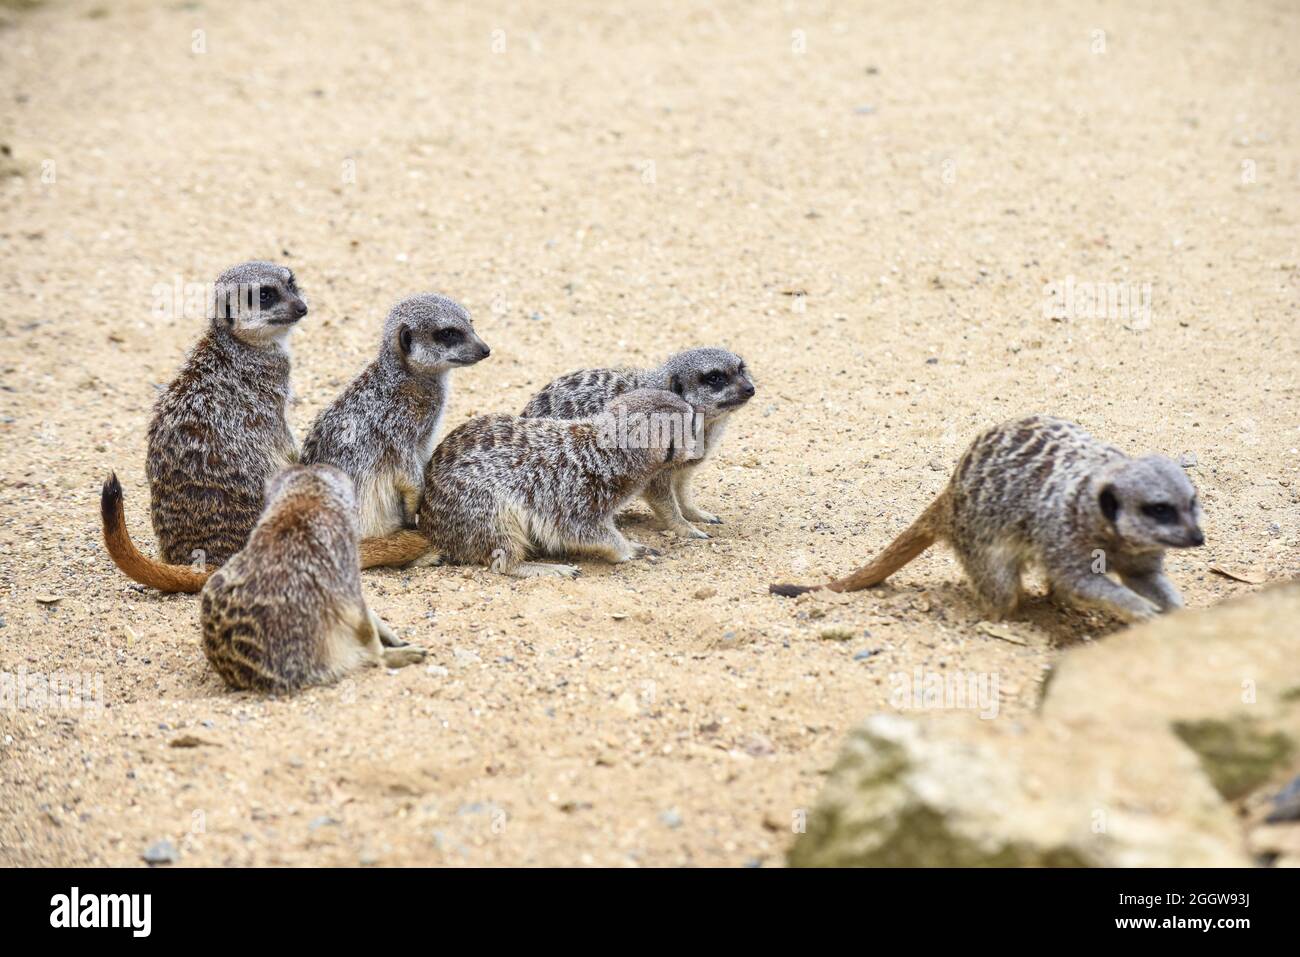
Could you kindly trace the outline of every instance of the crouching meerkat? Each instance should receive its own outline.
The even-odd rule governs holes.
[[[662,390],[632,390],[612,400],[598,416],[568,421],[517,417],[501,414],[476,417],[453,431],[438,445],[426,469],[418,523],[422,544],[406,539],[394,543],[392,557],[406,563],[421,557],[451,564],[483,564],[500,573],[518,577],[578,575],[576,566],[530,561],[540,557],[592,557],[616,564],[656,552],[625,538],[612,522],[617,510],[660,472],[689,459],[696,445],[694,410],[680,397]],[[404,543],[412,546],[397,554]]]
[[[656,369],[593,369],[574,372],[554,380],[529,400],[521,415],[529,417],[568,419],[589,417],[600,413],[612,398],[636,389],[659,389],[674,392],[704,418],[697,459],[682,461],[653,478],[642,494],[663,527],[681,537],[706,539],[710,536],[691,523],[721,524],[722,519],[695,506],[689,484],[697,468],[715,452],[723,436],[729,416],[755,394],[754,384],[742,358],[721,348],[699,348],[676,354]]]
[[[490,349],[475,333],[468,312],[456,302],[441,295],[423,294],[396,303],[385,320],[378,356],[317,419],[303,444],[301,460],[304,464],[325,463],[337,466],[353,479],[358,500],[362,538],[381,537],[416,523],[424,469],[433,452],[436,434],[449,400],[451,370],[476,363],[490,355]]]
[[[282,470],[268,485],[266,508],[243,549],[210,576],[201,593],[202,646],[207,659],[231,688],[281,692],[334,681],[364,664],[398,667],[420,661],[427,652],[418,646],[383,647],[382,640],[398,643],[390,628],[368,608],[362,593],[358,552],[357,505],[352,482],[343,471],[328,465],[297,466]]]
[[[1165,549],[1195,547],[1204,544],[1197,492],[1179,464],[1159,454],[1135,458],[1095,439],[1076,424],[1055,418],[1036,416],[1006,422],[982,433],[962,456],[947,487],[916,521],[870,563],[847,576],[820,587],[844,593],[876,585],[941,539],[949,541],[988,613],[999,618],[1013,613],[1021,597],[1021,570],[1032,561],[1043,567],[1054,594],[1079,606],[1104,610],[1132,623],[1183,606],[1181,595],[1162,570]],[[771,592],[789,597],[810,590],[808,586],[772,585]],[[1107,576],[1117,572],[1119,583]]]
[[[148,433],[146,468],[151,494],[151,516],[161,560],[142,555],[131,540],[125,527],[122,487],[112,472],[103,486],[101,501],[103,533],[108,552],[120,569],[137,582],[168,592],[198,592],[211,570],[242,548],[262,509],[266,483],[279,469],[296,460],[296,443],[287,423],[286,407],[291,397],[288,335],[308,311],[291,270],[268,262],[252,261],[230,268],[218,278],[210,305],[210,324],[175,378],[157,400]]]

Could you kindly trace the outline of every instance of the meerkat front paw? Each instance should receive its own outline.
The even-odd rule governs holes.
[[[683,510],[684,517],[692,522],[702,522],[708,524],[718,525],[723,524],[723,519],[714,514],[697,509],[691,509],[689,510]]]
[[[407,644],[401,647],[391,647],[383,649],[382,656],[383,665],[388,668],[399,668],[420,662],[427,656],[427,649],[420,646]]]
[[[653,547],[638,543],[632,542],[632,558],[637,559],[648,557],[656,557],[662,555],[661,551]]]
[[[409,643],[401,639],[387,623],[382,619],[376,616],[375,619],[375,625],[382,645],[386,647],[395,648],[409,647]]]
[[[548,577],[577,578],[581,572],[578,567],[559,563],[525,562],[504,573],[521,578]]]
[[[708,534],[688,523],[681,523],[683,524],[669,526],[666,530],[683,539],[695,539],[706,540],[710,538]]]

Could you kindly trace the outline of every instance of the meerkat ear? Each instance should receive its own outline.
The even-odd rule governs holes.
[[[684,396],[684,385],[681,380],[680,376],[675,374],[670,376],[669,387],[670,391],[671,391],[680,397]]]
[[[1104,517],[1110,522],[1114,522],[1119,512],[1120,508],[1119,500],[1115,494],[1113,486],[1107,485],[1102,490],[1099,496],[1098,503]]]
[[[404,356],[409,355],[412,347],[412,334],[409,327],[405,325],[400,325],[397,340],[400,352]]]

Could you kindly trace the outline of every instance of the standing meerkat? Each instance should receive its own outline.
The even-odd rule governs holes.
[[[495,571],[517,577],[548,575],[577,576],[576,566],[529,561],[538,557],[587,556],[619,564],[655,551],[625,538],[612,523],[616,511],[660,471],[688,459],[696,446],[694,411],[672,392],[639,389],[617,397],[596,417],[569,421],[490,415],[475,418],[446,435],[427,465],[418,525],[422,543],[409,538],[394,544],[390,557],[395,563],[412,561],[433,551],[441,563],[486,565]]]
[[[291,270],[268,262],[252,261],[230,268],[218,278],[210,305],[210,325],[175,378],[158,399],[148,434],[146,469],[151,491],[151,517],[162,560],[155,560],[138,551],[125,528],[122,487],[112,472],[102,487],[101,506],[104,538],[108,552],[120,569],[135,581],[169,592],[198,592],[210,572],[242,548],[262,509],[266,482],[275,472],[296,459],[296,444],[287,423],[286,408],[291,397],[288,335],[308,309]]]
[[[1021,571],[1029,561],[1042,565],[1054,593],[1080,606],[1104,610],[1132,623],[1183,606],[1181,595],[1162,570],[1165,549],[1201,546],[1204,542],[1196,491],[1180,465],[1159,454],[1133,458],[1095,439],[1077,425],[1057,418],[1035,416],[1007,422],[983,432],[962,456],[945,491],[873,561],[849,575],[820,587],[842,592],[875,586],[941,538],[950,542],[987,611],[997,618],[1013,613],[1021,597]],[[789,597],[812,589],[808,586],[772,585],[771,592]],[[1122,585],[1105,573],[1117,572]]]
[[[317,419],[304,442],[301,459],[304,464],[327,463],[339,467],[353,479],[359,504],[361,536],[365,538],[384,536],[415,524],[425,467],[433,451],[436,434],[450,397],[450,370],[477,363],[491,354],[488,346],[475,334],[468,312],[452,299],[428,293],[398,302],[386,317],[378,356]]]
[[[267,489],[267,506],[243,549],[209,577],[201,596],[202,645],[208,660],[231,688],[279,692],[332,682],[361,665],[405,666],[425,658],[426,650],[413,645],[384,648],[381,643],[401,644],[389,627],[368,608],[362,593],[358,549],[357,504],[351,479],[332,465],[293,466],[277,474]]]
[[[530,399],[523,411],[522,416],[566,419],[590,417],[599,413],[612,398],[636,389],[659,389],[673,392],[686,401],[704,419],[698,459],[681,462],[653,478],[642,495],[664,528],[682,537],[706,539],[710,536],[691,523],[721,524],[722,519],[695,506],[689,484],[696,470],[718,448],[730,414],[756,394],[743,358],[721,348],[698,348],[674,355],[656,369],[593,369],[574,372],[554,380]]]

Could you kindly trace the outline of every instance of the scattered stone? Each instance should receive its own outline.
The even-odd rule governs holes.
[[[308,825],[309,832],[314,832],[322,827],[333,826],[338,826],[341,822],[329,816],[320,816],[311,820]]]
[[[193,735],[185,734],[172,739],[169,743],[169,746],[175,748],[195,748],[203,746],[216,746],[212,743]]]
[[[1058,662],[1037,716],[1014,722],[981,721],[958,711],[913,717],[880,713],[852,731],[788,857],[794,866],[1244,866],[1252,862],[1280,864],[1300,854],[1287,841],[1300,830],[1283,822],[1253,830],[1248,847],[1234,803],[1265,785],[1300,751],[1300,708],[1290,695],[1300,654],[1300,629],[1278,627],[1300,618],[1300,587],[1288,584],[1200,611],[1182,611],[1070,650]],[[1300,784],[1291,784],[1274,799],[1274,813],[1300,814]]]
[[[144,861],[150,865],[171,864],[179,860],[179,852],[170,841],[164,839],[148,847],[141,856]]]
[[[693,597],[696,599],[703,600],[717,596],[717,589],[712,587],[703,587],[693,592]]]
[[[1198,455],[1194,452],[1185,452],[1180,457],[1179,461],[1181,466],[1185,468],[1192,468],[1198,466]]]
[[[856,632],[851,629],[845,628],[830,628],[822,630],[819,634],[819,638],[823,640],[838,641],[850,641],[857,637]]]
[[[1273,799],[1273,808],[1265,820],[1269,823],[1278,823],[1300,821],[1300,776],[1295,776]]]
[[[670,829],[674,829],[678,828],[682,825],[683,821],[682,815],[675,809],[670,809],[660,813],[659,818],[660,822]]]

